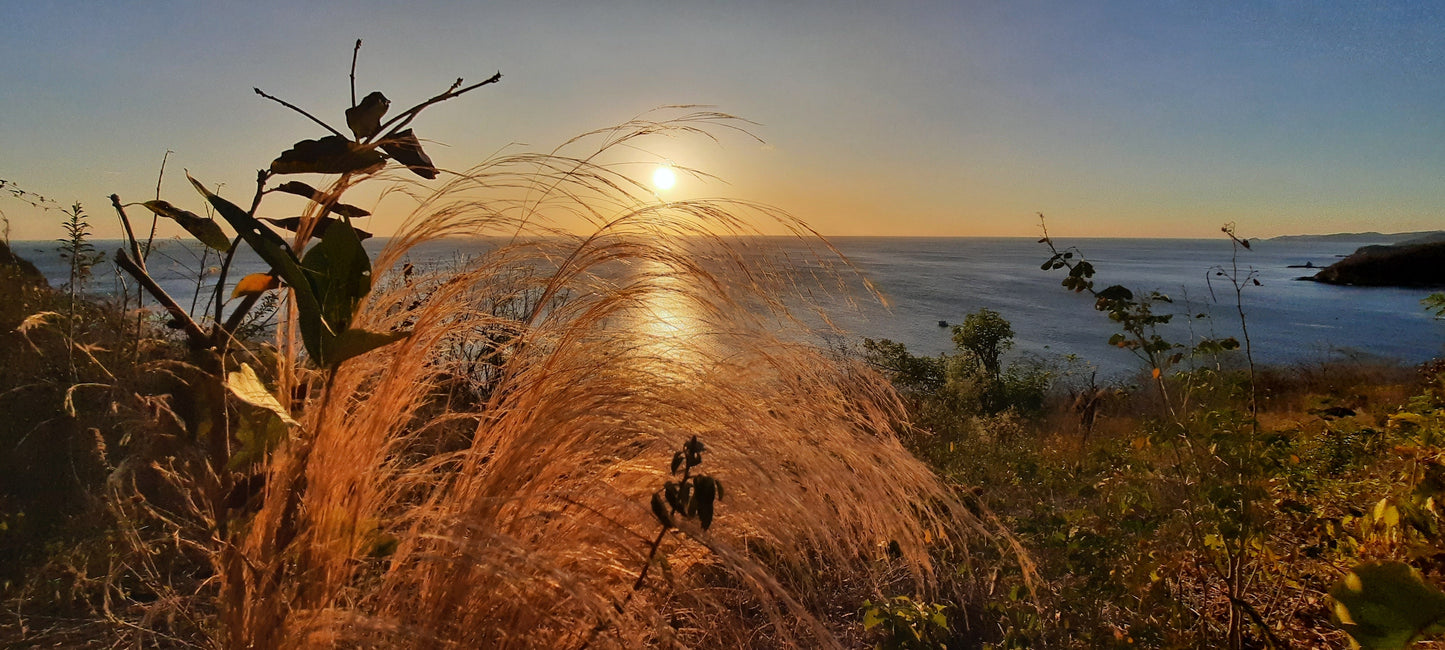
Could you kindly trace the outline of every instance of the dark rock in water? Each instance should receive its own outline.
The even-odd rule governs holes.
[[[942,328],[946,328],[950,324],[945,320],[939,320],[938,322],[938,326]]]
[[[13,282],[25,286],[49,287],[48,283],[43,275],[34,264],[16,255],[5,242],[0,241],[0,281],[9,284]]]
[[[1289,265],[1285,268],[1300,268],[1311,269],[1316,268],[1312,261],[1307,261],[1301,265],[1299,264]]]
[[[1445,287],[1445,242],[1435,242],[1403,245],[1379,245],[1362,247],[1352,254],[1322,270],[1310,279],[1323,283],[1343,285],[1405,287]]]

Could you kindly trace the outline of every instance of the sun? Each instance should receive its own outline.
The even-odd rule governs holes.
[[[652,183],[655,189],[660,190],[668,190],[674,187],[676,183],[676,175],[670,166],[664,165],[656,168],[652,176]]]

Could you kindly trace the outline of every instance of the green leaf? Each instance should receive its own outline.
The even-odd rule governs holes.
[[[352,219],[368,217],[371,213],[361,208],[347,204],[336,202],[326,195],[308,184],[298,181],[289,181],[274,188],[275,190],[307,198],[318,204],[325,205],[330,212]]]
[[[1445,617],[1445,593],[1423,581],[1420,575],[1408,565],[1400,562],[1369,562],[1356,567],[1331,589],[1330,594],[1335,601],[1334,613],[1342,628],[1362,647],[1382,649],[1406,647],[1423,634],[1437,634],[1445,630],[1440,624]]]
[[[338,333],[347,330],[356,308],[371,289],[371,268],[369,258],[356,231],[349,223],[342,221],[328,227],[322,238],[305,253],[300,265],[313,288],[320,310],[320,315],[331,332]],[[319,361],[323,365],[332,365],[324,343]]]
[[[386,113],[391,103],[380,91],[373,91],[364,97],[358,105],[345,111],[345,115],[348,126],[359,140],[374,135],[379,131],[381,119]]]
[[[438,171],[429,157],[423,150],[419,141],[411,129],[406,129],[391,136],[381,141],[380,145],[383,150],[398,162],[406,166],[414,173],[426,179],[433,179],[437,177]]]
[[[269,453],[287,439],[289,432],[288,426],[273,412],[261,409],[244,407],[237,410],[240,415],[239,421],[235,423],[234,434],[239,445],[232,452],[227,464],[228,469],[241,470],[264,460]]]
[[[290,217],[282,219],[263,218],[261,219],[288,231],[297,232],[301,224],[302,217]],[[316,237],[324,237],[325,233],[333,223],[340,223],[338,219],[326,217],[318,221],[313,227],[311,234]],[[363,240],[371,238],[372,234],[366,231],[353,227],[359,239]]]
[[[152,200],[142,204],[158,216],[169,218],[177,222],[189,233],[208,247],[223,252],[230,250],[231,240],[213,219],[205,218],[188,211],[178,208],[163,200]]]
[[[299,426],[299,424],[267,388],[248,364],[242,363],[238,370],[227,374],[226,386],[235,396],[244,402],[272,412],[287,424]]]
[[[880,615],[880,611],[878,607],[872,605],[868,600],[864,604],[866,608],[863,618],[863,624],[864,630],[870,630],[882,623],[883,619]]]
[[[358,328],[351,328],[328,340],[323,357],[320,361],[328,366],[335,366],[349,359],[410,337],[411,331],[375,332]]]
[[[232,455],[227,465],[232,469],[239,469],[261,461],[269,451],[285,440],[288,434],[287,425],[296,426],[300,425],[266,387],[249,365],[242,363],[238,371],[227,373],[226,386],[239,400],[257,408],[240,410],[241,419],[235,433],[240,446]]]
[[[316,140],[303,140],[296,143],[273,161],[269,170],[277,174],[314,173],[366,173],[382,169],[386,158],[371,147],[355,143],[341,136],[332,135]]]
[[[322,334],[328,335],[332,333],[321,318],[321,310],[309,278],[303,270],[291,248],[280,236],[258,220],[234,204],[212,193],[203,185],[187,174],[192,184],[260,257],[270,266],[271,272],[279,276],[288,285],[297,301],[302,338],[308,353],[314,358],[320,358]]]

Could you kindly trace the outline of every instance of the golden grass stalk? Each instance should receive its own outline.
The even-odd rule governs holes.
[[[625,173],[637,165],[604,162],[648,136],[701,133],[737,123],[724,115],[693,112],[666,119],[643,118],[581,138],[550,154],[502,154],[426,193],[409,186],[419,205],[375,262],[376,286],[354,323],[371,330],[412,329],[411,338],[347,362],[302,407],[304,431],[270,459],[263,504],[240,540],[219,559],[225,644],[231,647],[591,647],[783,645],[837,646],[843,623],[829,601],[867,598],[886,584],[930,596],[940,550],[984,529],[900,443],[895,430],[904,419],[896,396],[878,376],[807,344],[796,298],[800,284],[835,291],[851,282],[845,262],[804,225],[771,208],[735,201],[660,202]],[[648,499],[666,480],[671,453],[696,434],[709,448],[701,469],[723,481],[727,492],[710,531],[685,523],[662,542],[661,561],[635,596],[627,599],[658,529]],[[401,273],[409,252],[421,244],[452,236],[488,237],[493,247],[456,270]],[[779,261],[750,239],[760,218],[782,226],[808,254],[808,273]],[[281,327],[282,368],[299,367],[291,332]]]

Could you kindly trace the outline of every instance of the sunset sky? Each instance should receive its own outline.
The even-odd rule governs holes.
[[[297,139],[321,136],[318,126],[252,94],[253,85],[328,117],[342,129],[352,41],[363,38],[357,91],[382,90],[398,109],[440,91],[459,75],[475,82],[501,70],[503,82],[431,110],[415,124],[439,166],[461,170],[515,141],[544,151],[578,133],[623,121],[659,105],[698,103],[747,118],[765,144],[726,133],[720,142],[662,143],[658,155],[717,174],[729,184],[680,179],[678,196],[727,196],[777,204],[828,235],[1030,236],[1041,211],[1059,235],[1209,237],[1230,220],[1246,235],[1441,229],[1445,221],[1445,3],[1120,1],[1114,2],[712,2],[457,2],[5,2],[0,30],[0,178],[64,203],[83,202],[104,238],[119,234],[104,197],[151,198],[160,157],[173,150],[166,197],[199,212],[200,200],[183,184],[182,167],[242,200],[257,170]],[[58,237],[58,216],[0,196],[14,240]]]

